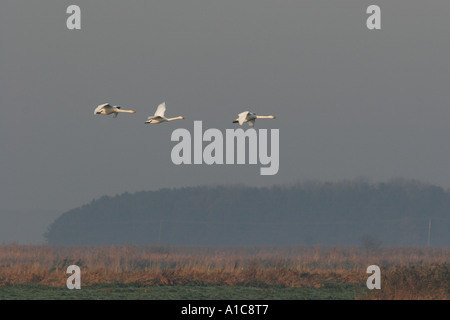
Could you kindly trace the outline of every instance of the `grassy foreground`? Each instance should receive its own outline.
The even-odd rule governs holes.
[[[141,287],[131,284],[100,284],[83,287],[79,290],[35,284],[24,284],[7,287],[0,287],[0,300],[295,300],[352,300],[365,289],[358,285],[331,285],[320,288],[304,287],[283,288],[274,286],[265,288],[237,286],[180,286]]]
[[[142,246],[62,247],[40,246],[22,246],[14,245],[0,245],[0,299],[8,300],[13,299],[84,299],[124,300],[129,299],[168,300],[237,299],[276,300],[305,299],[313,300],[330,299],[431,299],[448,300],[450,296],[450,249],[408,248],[293,247],[176,247]],[[366,286],[367,277],[366,268],[374,263],[381,268],[381,290],[369,290]],[[65,286],[69,275],[65,269],[72,264],[79,266],[81,271],[81,290],[70,290]]]

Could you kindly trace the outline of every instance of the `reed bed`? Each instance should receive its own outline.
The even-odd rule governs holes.
[[[185,285],[213,285],[240,286],[321,287],[331,283],[349,283],[365,285],[368,275],[365,270],[369,265],[376,264],[382,269],[382,281],[384,290],[362,296],[363,299],[384,299],[380,292],[396,300],[412,290],[411,283],[415,283],[416,292],[427,291],[423,294],[408,295],[413,298],[422,297],[448,299],[450,248],[382,248],[370,249],[362,247],[311,247],[303,246],[281,247],[182,247],[125,245],[121,246],[63,247],[40,245],[22,245],[10,244],[0,246],[0,286],[9,286],[17,284],[36,283],[54,286],[65,286],[69,275],[65,272],[68,266],[74,264],[80,267],[83,286],[105,283],[120,284],[133,284],[138,286]]]

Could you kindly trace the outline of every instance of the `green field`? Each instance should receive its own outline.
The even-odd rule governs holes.
[[[0,300],[7,300],[296,300],[352,300],[368,289],[364,286],[347,284],[327,284],[320,288],[308,287],[297,287],[289,288],[273,286],[262,287],[232,286],[193,286],[187,285],[146,287],[130,284],[121,284],[99,284],[91,286],[85,286],[80,289],[68,289],[64,287],[55,287],[38,284],[24,284],[0,287]]]

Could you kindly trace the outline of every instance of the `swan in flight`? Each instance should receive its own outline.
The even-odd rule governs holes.
[[[275,117],[273,115],[265,116],[256,115],[255,113],[247,111],[246,111],[239,114],[238,113],[238,118],[233,121],[233,123],[238,123],[241,125],[246,122],[247,122],[250,127],[253,127],[256,119],[275,119]]]
[[[107,103],[100,105],[95,109],[94,114],[101,114],[106,115],[113,114],[113,117],[116,118],[119,112],[120,113],[137,113],[133,110],[122,110],[120,107],[116,106],[112,106],[108,103]]]
[[[184,117],[182,116],[180,116],[172,118],[166,118],[164,115],[164,114],[166,110],[165,101],[158,106],[158,107],[154,115],[153,116],[149,116],[148,119],[145,123],[153,123],[157,124],[158,123],[167,122],[180,119],[184,119]]]

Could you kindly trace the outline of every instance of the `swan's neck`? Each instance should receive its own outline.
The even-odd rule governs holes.
[[[137,113],[133,110],[127,110],[117,109],[114,111],[121,113]]]
[[[177,117],[171,118],[167,118],[167,121],[171,121],[180,119],[184,119],[184,117],[183,116],[179,116]]]
[[[256,116],[257,119],[274,119],[275,117],[271,115],[267,116]]]

